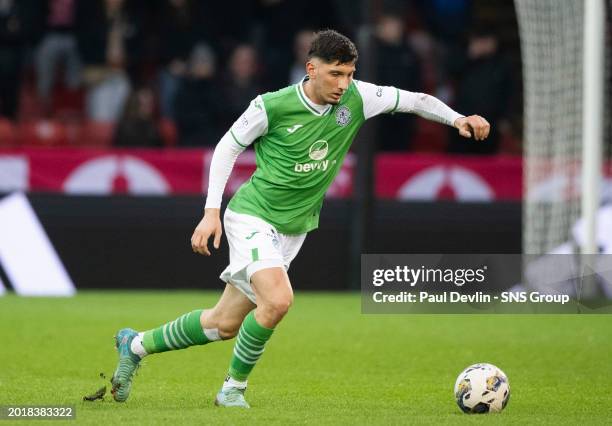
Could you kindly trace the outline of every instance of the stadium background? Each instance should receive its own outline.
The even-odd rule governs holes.
[[[78,292],[72,298],[17,297],[4,257],[0,262],[0,279],[8,291],[0,297],[0,404],[76,404],[78,423],[229,424],[446,424],[464,422],[572,424],[607,424],[612,415],[610,350],[612,337],[608,316],[512,315],[361,315],[356,287],[360,253],[521,253],[523,101],[519,36],[513,2],[504,0],[309,1],[243,0],[220,2],[177,0],[5,0],[0,2],[0,207],[16,192],[24,192]],[[129,403],[82,403],[81,398],[103,384],[97,374],[105,372],[107,382],[116,360],[111,334],[127,325],[144,330],[200,306],[211,306],[221,292],[218,276],[227,259],[226,243],[209,259],[192,253],[188,239],[202,214],[208,165],[215,142],[257,93],[286,86],[301,76],[305,42],[311,29],[334,27],[356,40],[360,51],[357,78],[433,94],[461,112],[482,114],[496,130],[485,144],[458,140],[449,128],[406,115],[378,117],[365,125],[326,201],[319,230],[310,234],[290,273],[297,299],[250,380],[251,413],[214,412],[211,402],[223,376],[232,345],[225,343],[152,357],[137,377]],[[452,387],[458,372],[474,362],[497,363],[508,375],[514,393],[503,416],[485,419],[465,418],[453,403]],[[240,157],[227,196],[254,170],[253,156],[247,152]],[[44,288],[47,278],[27,254],[23,259]],[[0,253],[21,240],[8,241],[0,234]]]
[[[508,1],[416,1],[332,2],[248,1],[219,2],[130,0],[126,1],[31,1],[7,2],[0,14],[3,59],[0,131],[0,191],[24,190],[77,287],[114,288],[218,288],[217,274],[228,256],[224,249],[209,260],[192,254],[187,240],[202,211],[211,148],[256,94],[282,87],[302,78],[305,51],[312,29],[334,27],[363,44],[357,78],[435,95],[461,112],[482,114],[496,129],[485,144],[464,143],[452,129],[407,115],[383,116],[367,124],[328,197],[319,232],[312,233],[295,265],[295,288],[352,288],[360,252],[520,252],[521,148],[521,104],[520,54],[514,7]],[[228,186],[230,194],[254,170],[254,156],[243,155]]]

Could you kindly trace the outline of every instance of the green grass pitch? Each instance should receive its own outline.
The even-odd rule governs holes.
[[[59,422],[73,424],[335,424],[521,424],[610,424],[612,417],[612,316],[361,315],[359,294],[321,293],[297,293],[293,308],[276,331],[249,380],[248,400],[254,408],[240,411],[215,408],[212,401],[225,376],[233,343],[225,342],[147,357],[135,380],[130,400],[120,405],[108,395],[104,401],[82,402],[82,398],[104,384],[98,374],[103,371],[110,379],[116,360],[112,338],[115,331],[125,325],[143,330],[167,322],[192,309],[211,306],[220,293],[206,292],[84,292],[67,299],[0,297],[0,404],[76,404],[77,421]],[[499,415],[469,416],[460,412],[453,399],[452,388],[458,372],[475,362],[493,362],[508,374],[512,393],[508,408]]]

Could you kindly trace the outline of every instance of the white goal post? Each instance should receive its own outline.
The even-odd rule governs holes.
[[[582,254],[596,254],[598,250],[596,231],[597,227],[597,213],[600,202],[600,196],[602,163],[605,77],[604,67],[605,63],[605,7],[604,0],[584,0],[583,97],[583,127],[582,176],[582,216],[585,222],[585,241],[582,248]]]
[[[523,253],[528,254],[544,254],[570,239],[570,228],[582,214],[587,224],[587,239],[580,249],[584,253],[597,253],[596,216],[601,200],[600,195],[604,130],[604,101],[609,89],[606,85],[606,41],[605,37],[606,11],[605,0],[515,0],[522,51],[524,95],[524,180],[523,223]]]

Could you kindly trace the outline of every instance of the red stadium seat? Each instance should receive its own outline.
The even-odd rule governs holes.
[[[112,144],[115,127],[115,122],[102,122],[88,121],[82,126],[77,143],[80,146],[105,147],[111,146]]]
[[[82,132],[83,123],[79,120],[73,119],[67,120],[62,120],[66,129],[67,136],[69,145],[71,146],[75,146],[79,144],[80,139]]]
[[[76,119],[82,119],[84,114],[84,90],[69,90],[60,85],[55,88],[53,98],[53,105],[52,109],[54,117],[55,117],[63,121],[73,121]]]
[[[16,143],[16,136],[15,127],[11,121],[4,118],[0,118],[0,146],[8,146]]]
[[[165,118],[161,118],[159,122],[159,131],[165,145],[171,147],[176,145],[178,141],[177,129],[175,124],[172,120]]]
[[[62,123],[52,120],[38,120],[40,121],[26,122],[19,125],[19,139],[22,145],[45,146],[64,146],[68,145],[68,140],[66,128]]]

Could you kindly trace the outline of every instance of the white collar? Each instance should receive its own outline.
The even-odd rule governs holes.
[[[301,81],[296,84],[296,89],[298,97],[305,107],[312,113],[318,116],[323,116],[331,110],[332,106],[331,104],[320,105],[313,102],[309,99],[304,90],[303,87],[304,82],[308,80],[307,74]]]

